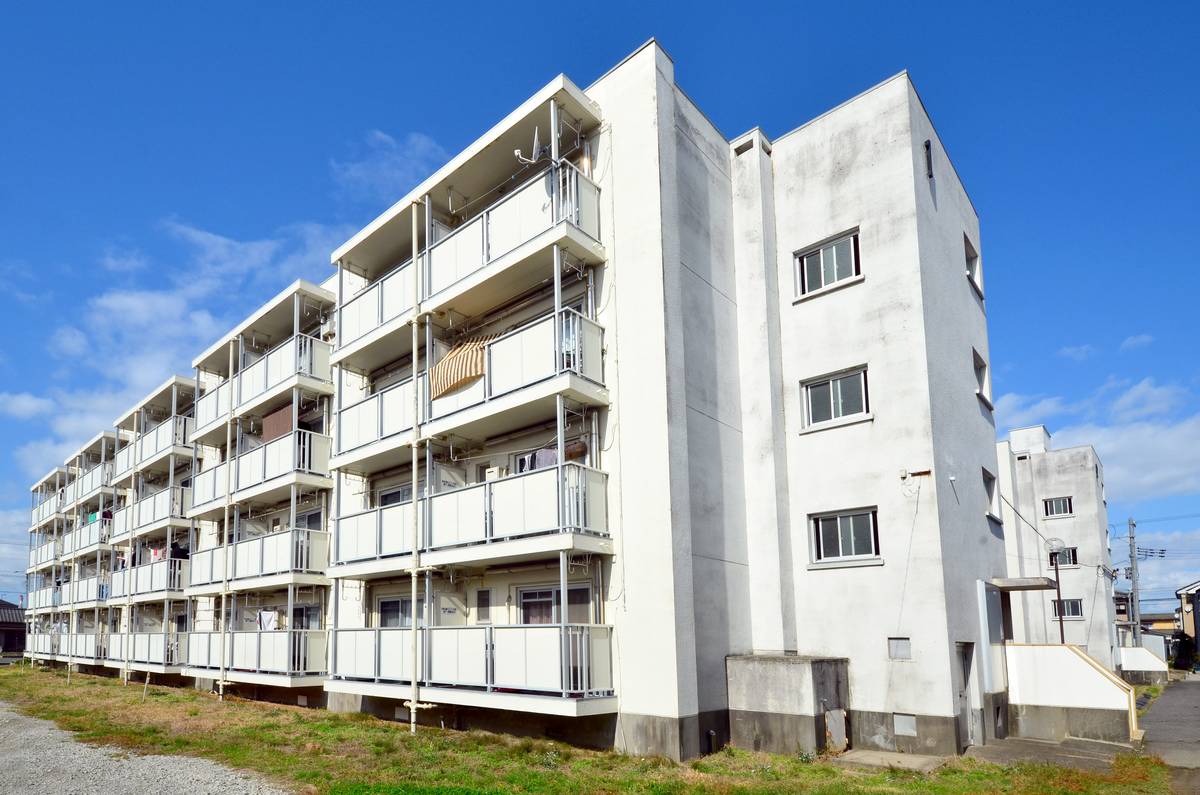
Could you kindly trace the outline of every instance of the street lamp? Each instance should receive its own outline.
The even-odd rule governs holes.
[[[1058,538],[1048,538],[1045,543],[1047,549],[1053,562],[1055,572],[1056,600],[1060,634],[1060,643],[1065,645],[1064,613],[1064,606],[1061,595],[1061,585],[1059,567],[1059,555],[1065,548],[1065,542]]]

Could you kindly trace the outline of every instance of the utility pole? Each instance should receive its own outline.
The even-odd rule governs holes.
[[[1138,559],[1135,536],[1136,528],[1136,521],[1132,518],[1128,518],[1128,535],[1130,562],[1131,583],[1130,610],[1133,627],[1135,646],[1141,647],[1141,637],[1139,588]]]

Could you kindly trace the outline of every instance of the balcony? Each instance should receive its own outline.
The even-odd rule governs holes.
[[[159,525],[171,524],[171,520],[178,520],[180,524],[185,523],[186,514],[192,503],[192,489],[177,486],[159,491],[113,513],[111,542],[115,543],[124,539],[131,533],[148,532]]]
[[[96,661],[105,659],[105,645],[109,637],[92,633],[68,633],[59,636],[59,654],[77,660],[85,660]]]
[[[110,485],[113,472],[113,462],[105,462],[96,464],[74,481],[68,489],[73,502],[84,499],[99,489]]]
[[[457,548],[455,560],[486,559],[501,553],[496,548],[468,549],[535,535],[577,533],[601,537],[608,536],[607,512],[607,474],[576,463],[565,463],[562,468],[563,520],[559,519],[559,468],[549,467],[436,494],[428,499],[428,533],[421,522],[422,552]],[[339,517],[337,521],[337,546],[333,563],[344,564],[411,554],[412,501]]]
[[[603,327],[570,309],[561,312],[561,345],[555,345],[555,324],[553,315],[535,320],[488,343],[484,350],[484,373],[472,385],[430,401],[426,410],[426,422],[438,421],[469,408],[477,407],[564,373],[580,376],[595,387],[603,386]],[[338,416],[338,455],[350,460],[358,460],[362,449],[374,443],[389,439],[413,427],[413,380],[409,379],[342,409]],[[589,402],[602,402],[602,393],[593,391],[576,397]],[[420,401],[423,405],[428,392],[427,375],[421,375]],[[446,420],[434,430],[444,432],[454,426],[455,420]]]
[[[323,630],[280,630],[276,631],[247,631],[229,632],[224,639],[226,677],[232,680],[285,685],[278,678],[323,678],[327,669],[327,632]],[[186,665],[189,670],[186,675],[205,676],[221,668],[222,633],[218,632],[188,632]]]
[[[27,610],[36,610],[57,608],[61,603],[61,595],[59,587],[43,587],[29,593]]]
[[[110,589],[109,577],[107,573],[85,578],[62,584],[63,595],[63,603],[73,605],[79,605],[103,601],[109,597]]]
[[[189,587],[193,587],[222,583],[224,579],[234,582],[255,578],[292,574],[313,574],[322,576],[328,563],[329,539],[327,532],[303,529],[293,529],[288,531],[241,540],[229,547],[217,547],[193,553],[190,559]],[[223,567],[228,567],[227,577],[223,577]]]
[[[331,345],[309,335],[297,334],[284,342],[244,369],[238,374],[239,407],[243,408],[266,395],[272,390],[297,376],[305,376],[332,386],[332,375],[330,363]]]
[[[484,211],[432,244],[420,261],[426,268],[422,301],[462,286],[469,278],[514,253],[523,246],[562,222],[582,232],[589,243],[599,244],[599,187],[571,165],[564,162],[558,170],[548,169],[530,179],[488,207]],[[338,351],[352,346],[393,321],[404,322],[414,303],[412,263],[410,259],[341,305],[338,340]],[[556,179],[559,187],[556,202],[554,190]]]
[[[27,633],[26,638],[26,654],[32,656],[56,656],[60,645],[60,637],[58,633]]]
[[[102,545],[106,545],[111,537],[113,520],[98,518],[66,534],[63,539],[62,546],[62,554],[64,558],[93,551]]]
[[[614,711],[611,626],[572,624],[532,625],[431,627],[418,630],[418,657],[422,659],[421,700],[542,713],[572,715]],[[393,686],[410,683],[413,672],[411,629],[406,628],[334,629],[333,677],[325,689],[397,698],[407,691]],[[594,698],[601,703],[587,705]]]
[[[192,438],[208,430],[219,421],[224,422],[232,411],[232,402],[233,386],[230,379],[226,379],[215,388],[208,391],[198,399],[195,405],[195,430]]]
[[[234,488],[239,491],[257,486],[293,472],[306,473],[328,478],[329,474],[329,460],[332,441],[330,437],[310,431],[297,430],[266,443],[252,450],[240,454],[236,459]]]
[[[111,574],[111,599],[131,598],[137,601],[147,601],[154,598],[162,598],[173,593],[181,592],[188,579],[189,560],[165,559],[123,570],[116,571]]]
[[[63,549],[63,541],[60,539],[54,539],[43,543],[31,550],[29,554],[29,568],[38,568],[54,562],[62,553]]]
[[[63,508],[63,501],[61,495],[51,495],[32,509],[31,516],[31,526],[36,527],[62,512]]]
[[[113,633],[106,640],[105,659],[110,666],[119,667],[123,662],[154,667],[169,667],[181,665],[186,656],[187,636],[173,633],[156,632]]]
[[[133,470],[134,464],[143,465],[174,448],[187,446],[195,422],[191,417],[174,416],[163,421],[150,430],[143,432],[137,440],[117,451],[114,457],[112,475],[114,479],[120,479],[126,476]]]

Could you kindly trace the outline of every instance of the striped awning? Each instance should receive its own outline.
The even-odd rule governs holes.
[[[486,344],[499,336],[494,334],[475,337],[456,344],[430,371],[431,399],[437,399],[470,383],[484,375]]]

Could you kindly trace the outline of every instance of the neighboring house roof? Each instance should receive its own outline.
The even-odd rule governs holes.
[[[24,616],[22,610],[16,605],[10,602],[4,600],[0,600],[0,624],[24,624]]]
[[[1189,595],[1199,590],[1200,590],[1200,581],[1197,581],[1180,589],[1175,592],[1175,596],[1180,596]]]

